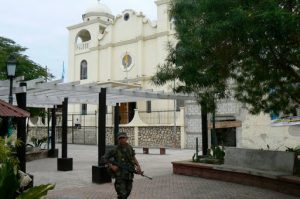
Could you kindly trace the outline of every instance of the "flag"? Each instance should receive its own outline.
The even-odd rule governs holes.
[[[65,74],[64,61],[63,63],[62,74],[61,79],[64,80]]]

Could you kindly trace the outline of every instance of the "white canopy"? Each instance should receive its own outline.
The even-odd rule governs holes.
[[[194,100],[195,96],[181,94],[167,93],[163,91],[157,91],[142,89],[138,84],[129,84],[117,82],[97,82],[82,84],[78,81],[74,82],[63,83],[63,80],[58,80],[47,82],[42,78],[28,81],[23,81],[24,77],[19,77],[14,80],[13,93],[27,92],[27,107],[51,107],[54,105],[60,105],[66,96],[68,99],[68,104],[93,104],[97,105],[99,101],[99,93],[101,92],[101,88],[106,88],[107,100],[107,105],[113,105],[117,103],[128,102],[142,101],[158,99],[171,99],[190,100]],[[9,80],[0,81],[0,99],[7,101],[9,92]],[[20,82],[27,82],[27,88],[18,86]],[[16,102],[15,98],[13,102]]]

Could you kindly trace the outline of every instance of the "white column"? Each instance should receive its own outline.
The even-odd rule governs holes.
[[[184,126],[182,126],[180,127],[181,139],[181,149],[184,149],[185,147],[186,134],[185,131]]]
[[[184,112],[185,108],[184,107],[180,107],[180,111],[178,121],[178,125],[180,125],[180,131],[181,135],[180,133],[181,137],[180,136],[181,144],[181,149],[184,149],[185,147],[186,139],[186,135],[184,121],[185,121],[184,118]]]
[[[143,56],[147,56],[148,55],[144,55],[143,44],[143,40],[139,40],[141,41],[138,41],[137,47],[137,51],[138,57],[137,55],[138,60],[136,64],[137,64],[137,76],[140,77],[142,76],[143,72],[143,68],[145,67],[143,61]],[[132,78],[134,78],[133,76]]]
[[[134,146],[137,147],[139,146],[138,139],[138,126],[135,126],[134,129]]]

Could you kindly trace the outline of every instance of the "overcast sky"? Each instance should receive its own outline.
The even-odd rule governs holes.
[[[67,73],[68,61],[68,31],[66,27],[82,22],[81,16],[88,7],[97,3],[97,0],[13,0],[0,0],[0,36],[14,40],[18,44],[29,49],[25,53],[30,59],[44,67],[48,67],[51,73],[55,75],[57,79],[61,78],[63,61]],[[121,14],[124,9],[132,9],[138,11],[142,11],[150,20],[156,20],[156,5],[153,0],[101,0],[100,2],[108,6],[112,11],[113,15]]]

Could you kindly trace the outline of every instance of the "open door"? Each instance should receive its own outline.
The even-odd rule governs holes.
[[[134,115],[134,109],[136,109],[136,102],[130,102],[128,103],[121,103],[120,106],[120,124],[126,124],[128,123],[133,119]]]

